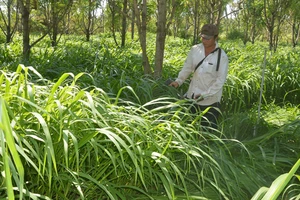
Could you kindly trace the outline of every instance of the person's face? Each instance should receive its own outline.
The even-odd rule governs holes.
[[[211,47],[215,45],[215,39],[217,39],[213,36],[203,35],[201,35],[201,39],[204,46],[205,47]]]

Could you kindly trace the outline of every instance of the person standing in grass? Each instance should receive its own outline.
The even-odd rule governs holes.
[[[210,109],[204,114],[204,119],[201,120],[201,125],[205,127],[209,126],[216,130],[217,126],[217,120],[220,114],[220,105],[222,94],[222,90],[227,77],[228,69],[228,63],[229,63],[227,55],[219,46],[217,42],[218,34],[219,34],[218,27],[212,24],[205,24],[201,29],[200,38],[201,36],[202,43],[193,46],[190,51],[181,70],[178,75],[177,79],[168,85],[176,88],[181,86],[188,77],[193,74],[188,90],[184,97],[191,99],[194,99],[195,104],[191,108],[191,112],[194,114],[204,111],[208,108]]]

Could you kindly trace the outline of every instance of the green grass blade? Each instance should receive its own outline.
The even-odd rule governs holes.
[[[157,152],[152,152],[151,158],[155,160],[155,161],[161,169],[162,173],[158,172],[157,174],[160,178],[162,182],[166,192],[170,200],[175,198],[174,188],[174,184],[175,185],[172,178],[171,177],[170,172],[166,166],[166,163],[164,162],[171,162],[165,156]]]
[[[51,105],[51,101],[52,102],[57,91],[59,87],[69,76],[73,76],[73,74],[71,73],[66,73],[62,75],[59,79],[53,86],[51,90],[51,93],[49,94],[48,101],[46,105]]]
[[[0,129],[2,137],[1,142],[2,149],[4,156],[5,170],[6,178],[7,190],[9,199],[14,199],[14,195],[12,191],[12,184],[10,176],[11,172],[9,165],[9,155],[6,150],[6,145],[3,143],[5,142],[14,162],[17,172],[13,171],[13,175],[17,177],[19,182],[17,183],[19,188],[20,195],[20,199],[23,199],[23,195],[24,177],[24,168],[17,150],[16,145],[11,128],[8,114],[6,108],[4,100],[0,97]]]
[[[1,128],[0,132],[1,136],[0,144],[2,157],[4,167],[5,181],[7,196],[9,200],[13,200],[14,199],[14,195],[12,182],[11,177],[11,172],[9,164],[9,159],[5,144],[5,136],[3,131]]]
[[[33,112],[32,114],[37,118],[39,122],[42,127],[46,138],[45,142],[47,159],[48,165],[49,184],[51,187],[52,181],[52,164],[57,175],[57,168],[53,144],[51,134],[49,130],[48,126],[45,120],[44,119],[39,113]]]
[[[275,180],[272,184],[268,191],[264,196],[262,200],[266,200],[275,199],[279,196],[291,179],[295,174],[300,165],[300,158],[292,168],[289,173],[283,174],[281,175],[277,178]]]
[[[100,188],[109,196],[111,200],[116,200],[117,198],[116,199],[116,194],[112,193],[111,192],[109,186],[106,184],[102,184],[98,182],[100,181],[98,181],[89,175],[84,173],[79,173],[79,176],[84,178],[94,183]],[[78,173],[73,173],[76,174]]]
[[[261,187],[255,194],[251,199],[252,200],[260,200],[267,192],[269,188],[265,187]]]

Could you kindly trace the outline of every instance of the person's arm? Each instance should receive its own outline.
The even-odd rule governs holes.
[[[195,53],[201,54],[199,53],[199,49],[196,44],[195,46],[192,47],[192,48],[188,54],[188,55],[183,66],[183,67],[179,73],[177,79],[172,83],[172,86],[176,87],[181,86],[184,82],[190,75],[194,70],[195,66],[195,63],[193,61],[193,57]],[[177,83],[174,83],[175,82]]]

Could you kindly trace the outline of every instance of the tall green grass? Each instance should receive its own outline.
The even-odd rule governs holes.
[[[261,119],[257,119],[258,98],[260,89],[264,48],[258,45],[241,46],[237,43],[219,42],[230,57],[230,69],[222,103],[223,116],[220,123],[220,129],[212,133],[202,131],[199,125],[200,116],[191,116],[188,111],[188,101],[179,98],[186,90],[188,82],[178,89],[168,87],[164,83],[167,78],[175,78],[191,45],[185,41],[178,39],[168,40],[164,76],[158,80],[142,75],[140,51],[136,41],[122,49],[115,48],[108,38],[94,38],[93,42],[87,43],[77,37],[70,37],[55,49],[49,48],[47,42],[33,49],[34,53],[31,61],[32,67],[20,66],[16,55],[10,57],[14,51],[4,50],[10,61],[1,63],[2,69],[0,78],[1,88],[1,158],[0,163],[1,173],[0,198],[65,199],[187,199],[250,199],[262,186],[270,186],[273,180],[290,170],[300,157],[299,124],[299,101],[296,95],[299,87],[298,76],[297,55],[285,49],[268,57]],[[293,177],[284,189],[278,189],[281,198],[295,198],[300,181]],[[254,138],[253,131],[257,127],[258,133]],[[149,50],[153,52],[153,47],[149,45]],[[277,65],[274,71],[274,61]]]
[[[50,47],[50,41],[45,40],[38,46],[33,47],[32,52],[32,56],[29,65],[33,66],[46,78],[52,80],[57,80],[62,74],[70,72],[77,74],[83,72],[89,73],[94,77],[93,81],[87,77],[83,82],[85,88],[91,85],[95,85],[103,89],[108,93],[116,94],[120,88],[129,85],[133,88],[139,96],[146,95],[139,99],[145,103],[156,97],[159,93],[152,94],[152,89],[147,89],[148,97],[145,93],[143,71],[141,64],[141,51],[137,39],[127,38],[127,45],[122,48],[117,48],[111,38],[106,35],[93,36],[90,42],[85,42],[83,37],[75,36],[66,36],[62,38],[58,47],[54,48]],[[259,42],[252,44],[243,45],[241,41],[228,41],[222,40],[218,42],[222,48],[227,52],[230,62],[228,78],[224,90],[224,95],[223,105],[230,113],[249,109],[258,102],[261,83],[264,58],[264,53],[267,48],[266,44]],[[274,102],[279,105],[290,103],[297,106],[299,103],[299,62],[298,64],[299,48],[290,48],[286,46],[280,46],[277,52],[267,52],[263,99],[264,103],[268,104]],[[190,41],[176,38],[170,37],[167,40],[165,50],[163,77],[160,83],[169,78],[175,79],[183,63],[191,46]],[[16,42],[6,46],[6,48],[1,48],[3,58],[0,66],[8,67],[14,72],[21,60],[17,58],[22,53],[17,49],[21,49],[20,43],[16,38]],[[154,63],[154,55],[155,45],[153,35],[149,34],[148,51],[148,55],[151,63]],[[181,96],[187,87],[188,80],[180,92]],[[146,82],[146,89],[148,86],[152,80]],[[169,90],[164,89],[162,93]]]
[[[300,197],[300,187],[295,185],[290,185],[292,186],[286,189],[285,189],[287,184],[288,184],[293,177],[294,175],[300,182],[300,177],[296,173],[297,170],[300,166],[300,159],[299,159],[288,173],[283,174],[276,178],[270,187],[271,188],[264,187],[260,188],[257,192],[253,197],[252,199],[254,200],[259,199],[267,200],[272,199],[277,199],[280,195],[284,190],[285,198],[286,199],[299,199]],[[295,186],[296,186],[296,189],[290,189]]]
[[[249,109],[258,102],[259,98],[260,87],[262,82],[262,75],[264,68],[264,54],[266,47],[258,44],[254,45],[250,44],[237,48],[238,44],[230,43],[226,43],[222,46],[228,54],[230,61],[230,69],[224,93],[224,101],[226,105],[226,109],[232,112],[238,112],[241,110]],[[263,84],[263,104],[268,104],[273,102],[279,105],[290,103],[296,106],[299,104],[299,69],[299,63],[296,61],[299,54],[299,48],[294,49],[287,47],[281,47],[276,53],[268,52],[267,51],[266,62],[265,76]]]
[[[6,173],[11,173],[14,180],[8,179],[3,189],[9,196],[51,199],[72,199],[77,198],[84,199],[97,198],[122,199],[147,197],[154,200],[165,195],[167,199],[184,198],[188,199],[199,198],[222,198],[226,199],[237,198],[248,198],[262,185],[267,185],[279,171],[270,163],[268,168],[270,177],[263,179],[256,179],[252,174],[258,174],[267,166],[259,167],[255,160],[263,159],[259,154],[252,154],[259,143],[262,150],[264,145],[263,140],[270,141],[274,136],[265,137],[248,141],[246,145],[235,139],[225,138],[221,132],[216,135],[199,130],[198,121],[188,114],[184,100],[178,100],[169,97],[155,99],[144,104],[136,103],[120,98],[121,94],[127,90],[139,101],[139,97],[132,88],[126,87],[120,90],[119,94],[112,98],[100,88],[80,89],[77,84],[83,76],[88,76],[83,73],[76,75],[70,73],[64,74],[55,82],[48,81],[32,68],[20,65],[15,73],[2,72],[1,78],[2,84],[7,86],[1,88],[3,106],[5,101],[8,112],[2,112],[2,122],[6,127],[11,129],[11,134],[3,136],[1,145],[2,153],[7,142],[9,151],[16,153],[2,154],[2,163]],[[284,170],[285,162],[284,155],[278,154],[274,162],[280,162]],[[9,160],[15,160],[15,167],[5,163]],[[265,154],[265,160],[273,156],[271,151],[269,155]],[[296,133],[297,127],[288,127]],[[32,80],[38,81],[33,84]]]

